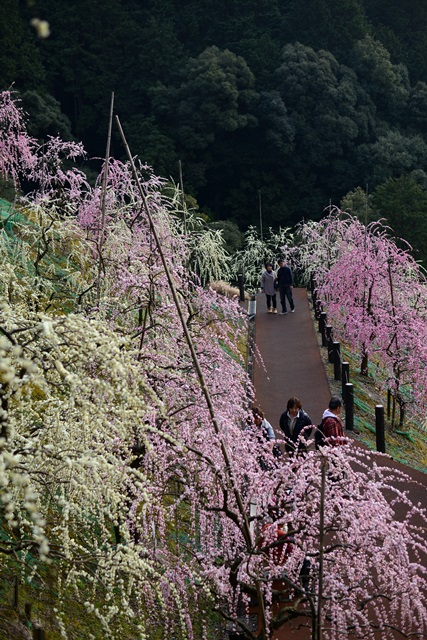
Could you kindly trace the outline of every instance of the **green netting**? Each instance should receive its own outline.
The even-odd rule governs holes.
[[[37,225],[29,219],[25,214],[25,210],[18,207],[4,199],[0,198],[0,232],[11,256],[19,247],[19,243],[26,241],[20,238],[19,229],[25,226],[34,228]],[[47,254],[43,257],[44,268],[48,270],[53,267],[55,286],[66,290],[66,296],[70,300],[75,300],[79,293],[75,291],[68,285],[67,281],[70,276],[70,270],[79,271],[79,266],[71,262],[67,256]],[[26,264],[22,266],[25,272],[36,278],[37,276],[34,264],[31,260],[27,260]],[[14,276],[19,279],[24,278],[24,273],[17,269]],[[72,311],[72,308],[64,301],[64,311]],[[49,281],[53,278],[49,275]]]
[[[375,433],[376,431],[375,427],[364,419],[359,417],[360,416],[354,416],[354,423],[356,427],[360,429],[360,428],[365,429],[371,432],[371,433]]]
[[[372,413],[372,408],[371,404],[367,403],[360,399],[360,398],[357,394],[358,389],[357,385],[353,385],[355,386],[354,403],[355,406],[360,409],[366,413]]]
[[[20,213],[19,209],[16,209],[15,205],[1,198],[0,199],[0,209],[1,225],[8,235],[10,234],[14,235],[14,224],[19,223],[26,224],[30,224],[27,218],[24,214]]]
[[[414,443],[415,441],[410,432],[398,430],[396,428],[395,433],[397,434],[404,437],[410,441]]]

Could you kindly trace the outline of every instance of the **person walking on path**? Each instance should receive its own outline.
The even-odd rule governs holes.
[[[321,424],[319,428],[320,434],[319,432],[320,442],[317,444],[327,444],[331,446],[337,446],[346,442],[343,425],[340,415],[342,410],[342,403],[339,397],[334,396],[330,399],[328,408],[324,411]]]
[[[304,428],[313,424],[310,417],[302,408],[301,401],[296,397],[292,397],[288,400],[286,409],[282,414],[280,418],[279,425],[285,436],[285,447],[287,452],[291,453],[297,450],[306,449],[301,440],[298,444],[298,439]],[[307,436],[310,434],[305,434],[303,435]]]
[[[266,296],[267,307],[268,313],[272,313],[277,314],[276,291],[275,284],[276,286],[276,274],[273,270],[273,265],[270,263],[266,263],[266,268],[261,277],[261,290]]]
[[[277,279],[282,309],[280,315],[287,315],[286,298],[289,302],[290,307],[292,314],[295,310],[295,307],[292,293],[293,285],[293,275],[290,267],[286,265],[284,259],[282,258],[278,260],[279,267],[277,274]]]
[[[265,418],[264,412],[258,407],[253,407],[252,412],[252,416],[255,427],[255,431],[259,446],[259,448],[265,452],[259,455],[258,461],[262,470],[267,470],[271,467],[265,454],[268,452],[273,454],[275,439],[274,431],[272,426]]]

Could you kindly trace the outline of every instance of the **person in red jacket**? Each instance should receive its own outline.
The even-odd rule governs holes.
[[[271,523],[267,523],[262,527],[258,543],[258,547],[261,549],[265,547],[267,556],[277,565],[284,564],[292,550],[293,545],[293,541],[291,537],[287,536],[286,532],[277,523],[273,522]]]
[[[293,535],[286,532],[277,520],[278,514],[277,508],[272,506],[268,508],[269,517],[269,521],[264,524],[260,533],[257,544],[258,548],[266,554],[269,560],[273,562],[276,566],[284,565],[295,547],[295,539]],[[310,580],[310,570],[311,564],[309,558],[304,558],[301,566],[300,575],[300,582],[304,591],[309,590]],[[284,567],[282,577],[286,576],[286,571]]]
[[[257,544],[259,549],[266,548],[264,553],[277,564],[283,564],[290,553],[292,549],[293,538],[287,534],[280,522],[280,509],[275,505],[268,505],[268,516],[265,520],[260,532]],[[275,545],[270,547],[269,545]]]
[[[340,398],[334,396],[330,399],[328,408],[323,413],[320,429],[322,436],[322,441],[320,444],[326,444],[330,446],[335,446],[343,444],[346,442],[343,425],[340,416],[342,409],[342,403]]]

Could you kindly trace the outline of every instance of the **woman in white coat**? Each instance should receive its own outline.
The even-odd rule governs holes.
[[[266,268],[261,277],[261,291],[266,294],[267,307],[268,313],[273,313],[277,314],[276,290],[275,286],[276,280],[276,274],[273,270],[273,265],[270,263],[266,263]]]

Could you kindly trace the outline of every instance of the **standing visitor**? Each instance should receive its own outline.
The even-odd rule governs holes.
[[[279,424],[285,436],[285,448],[288,453],[295,451],[296,449],[301,450],[306,448],[300,439],[297,447],[298,438],[305,427],[313,424],[310,417],[302,408],[301,401],[296,397],[292,397],[288,400],[286,409],[281,415]],[[307,436],[310,434],[303,434]]]
[[[272,313],[277,314],[276,291],[275,287],[276,283],[276,274],[273,270],[273,265],[270,263],[266,263],[266,268],[261,277],[261,290],[266,296],[267,307],[268,313]]]
[[[292,294],[293,286],[293,275],[290,267],[286,265],[284,259],[282,258],[278,260],[279,267],[277,274],[277,279],[282,309],[280,315],[287,315],[286,299],[289,301],[290,308],[292,313],[295,311],[295,307]]]
[[[265,548],[265,554],[269,561],[277,565],[283,565],[286,561],[293,549],[294,539],[288,536],[287,535],[285,530],[280,527],[282,526],[270,518],[269,521],[264,524],[261,530],[257,545],[261,549]]]
[[[274,455],[275,434],[271,424],[266,420],[263,412],[259,407],[254,407],[252,410],[253,421],[255,425],[257,438],[261,449],[265,450],[266,444],[268,450]],[[265,470],[271,468],[264,455],[260,455],[258,460],[262,469]]]
[[[256,425],[259,439],[262,442],[268,441],[269,442],[275,442],[275,436],[274,431],[271,424],[265,419],[265,415],[263,411],[257,407],[253,407],[252,411],[254,423]]]
[[[340,415],[342,410],[342,403],[340,398],[334,396],[330,398],[328,409],[324,410],[321,423],[318,428],[318,434],[316,434],[317,445],[324,445],[337,446],[346,442],[343,425]]]

